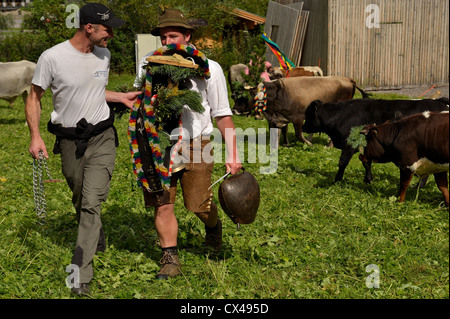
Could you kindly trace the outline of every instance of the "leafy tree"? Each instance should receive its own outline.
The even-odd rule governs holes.
[[[269,1],[270,0],[234,0],[234,5],[235,7],[264,17],[266,14]]]
[[[70,12],[66,12],[67,4],[76,4],[80,6],[84,5],[84,1],[70,1],[50,0],[44,1],[33,1],[28,10],[31,10],[31,15],[26,15],[24,21],[22,28],[28,30],[34,30],[34,32],[45,34],[47,41],[46,41],[50,46],[64,41],[73,36],[76,30],[77,29],[67,27],[66,22],[66,18],[69,16]]]
[[[268,0],[193,0],[189,1],[181,0],[98,0],[98,2],[105,4],[119,17],[126,21],[125,25],[114,30],[114,40],[109,43],[108,47],[111,51],[112,55],[111,67],[114,72],[134,72],[135,54],[134,41],[136,33],[147,33],[158,24],[158,16],[161,11],[161,6],[181,9],[188,19],[204,19],[209,24],[205,27],[199,27],[194,34],[194,40],[200,38],[207,32],[216,39],[223,38],[223,46],[211,48],[198,47],[226,68],[233,64],[244,61],[248,51],[246,41],[242,41],[243,35],[231,27],[237,23],[236,17],[228,13],[234,8],[238,8],[264,16],[267,9]],[[27,59],[36,62],[41,53],[48,48],[72,37],[76,29],[66,26],[66,20],[74,12],[66,11],[69,4],[81,6],[87,1],[75,0],[66,1],[56,0],[47,0],[43,1],[33,1],[28,9],[31,14],[26,16],[22,28],[24,30],[32,30],[11,35],[0,40],[0,61]]]
[[[13,24],[12,17],[8,15],[0,15],[0,30],[2,30],[10,28],[12,25]]]

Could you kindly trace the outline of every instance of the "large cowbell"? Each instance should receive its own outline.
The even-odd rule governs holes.
[[[234,175],[228,178],[220,185],[218,193],[221,207],[230,219],[236,224],[250,224],[255,220],[260,201],[260,190],[259,185],[254,176],[250,173],[245,171]]]

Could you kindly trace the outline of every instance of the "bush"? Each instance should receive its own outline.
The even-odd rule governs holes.
[[[50,46],[48,39],[43,32],[22,32],[18,33],[14,33],[10,35],[2,37],[0,44],[0,61],[2,62],[26,60],[37,62],[38,59],[41,53]]]
[[[252,47],[253,40],[249,41],[254,35],[246,35],[241,31],[237,31],[233,26],[236,22],[233,16],[226,12],[227,8],[236,7],[251,11],[254,0],[225,0],[220,2],[223,10],[210,10],[218,5],[216,0],[193,0],[189,2],[182,0],[165,0],[163,4],[169,7],[182,9],[188,19],[194,18],[208,20],[208,26],[197,29],[194,36],[198,39],[202,37],[207,30],[215,39],[223,38],[223,46],[210,48],[199,45],[199,49],[203,51],[211,58],[218,62],[225,69],[234,64],[249,60],[249,51]],[[48,0],[44,1],[34,1],[28,9],[32,13],[25,17],[21,32],[0,38],[0,61],[13,61],[25,59],[32,61],[36,61],[44,50],[72,37],[76,29],[66,27],[66,19],[70,13],[66,12],[66,6],[58,0]],[[117,73],[135,73],[135,33],[148,33],[158,22],[157,16],[160,10],[160,1],[130,0],[126,2],[117,0],[98,0],[113,9],[114,14],[128,22],[123,26],[114,30],[114,39],[107,45],[111,52],[111,71]],[[267,3],[258,5],[257,11],[266,11]],[[76,1],[77,6],[81,7],[86,1]],[[36,30],[31,33],[23,30]]]

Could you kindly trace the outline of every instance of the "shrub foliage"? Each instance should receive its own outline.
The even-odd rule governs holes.
[[[166,0],[162,1],[138,0],[121,1],[117,0],[98,0],[113,10],[115,14],[126,21],[125,25],[114,30],[114,39],[107,45],[112,54],[111,68],[113,72],[120,73],[125,72],[130,73],[135,71],[135,34],[147,33],[158,24],[158,17],[162,7],[178,8],[185,12],[188,19],[202,19],[207,21],[207,26],[197,28],[193,37],[200,49],[208,53],[209,57],[220,63],[225,69],[231,65],[248,60],[249,43],[248,38],[260,36],[262,31],[258,29],[251,34],[235,28],[237,21],[234,16],[229,13],[232,8],[238,8],[264,16],[267,9],[267,1],[245,0],[224,0],[219,2],[215,0],[194,0],[187,2],[183,0]],[[46,1],[35,1],[25,10],[29,11],[20,30],[0,37],[0,62],[15,61],[25,59],[36,62],[44,50],[71,37],[77,29],[67,27],[66,21],[73,13],[68,4],[75,4],[81,7],[86,1],[69,1],[48,0]],[[222,39],[223,47],[205,47],[200,40],[206,33],[214,39]],[[2,23],[2,28],[6,28],[8,24]]]

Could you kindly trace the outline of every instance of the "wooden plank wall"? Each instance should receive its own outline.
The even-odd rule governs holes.
[[[449,0],[328,0],[328,42],[327,75],[351,76],[362,87],[376,89],[411,87],[422,85],[442,84],[449,83]],[[366,28],[366,18],[371,14],[364,11],[369,4],[376,4],[380,10],[380,28]]]
[[[304,43],[305,36],[308,23],[309,11],[301,10],[300,15],[296,29],[296,34],[293,40],[294,40],[292,48],[290,55],[291,61],[297,66],[301,66],[301,61]]]
[[[295,3],[287,4],[288,7],[298,11],[298,15],[297,15],[294,28],[294,32],[291,41],[291,47],[289,52],[286,52],[289,59],[296,65],[294,66],[299,66],[298,59],[299,61],[299,54],[301,54],[301,47],[299,47],[303,45],[303,40],[301,32],[304,26],[304,19],[302,19],[303,6],[303,2],[297,2]]]

